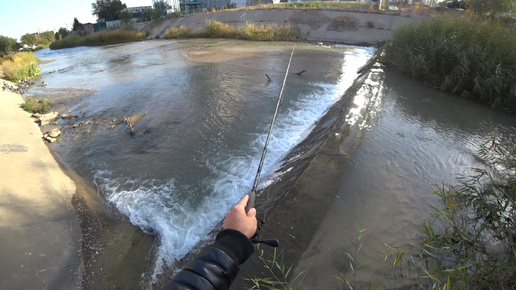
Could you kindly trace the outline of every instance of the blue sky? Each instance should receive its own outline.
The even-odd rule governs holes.
[[[11,37],[19,40],[21,36],[27,33],[43,32],[56,29],[63,27],[70,29],[75,16],[82,23],[90,22],[95,23],[97,18],[91,15],[91,4],[96,2],[96,0],[0,0],[0,35]],[[129,7],[138,6],[152,6],[152,0],[120,0]]]

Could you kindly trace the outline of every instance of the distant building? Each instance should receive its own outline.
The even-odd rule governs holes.
[[[212,8],[218,10],[222,10],[228,7],[235,6],[233,7],[238,8],[250,6],[254,6],[259,4],[259,0],[179,0],[180,11],[184,14],[201,13]],[[280,0],[261,0],[260,3],[263,4],[275,4],[280,3]]]
[[[86,23],[82,24],[87,35],[88,34],[93,33],[94,31],[94,24],[92,23]]]

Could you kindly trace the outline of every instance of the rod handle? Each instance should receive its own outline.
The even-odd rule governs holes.
[[[249,194],[249,199],[245,208],[246,213],[249,212],[250,209],[254,207],[256,196],[256,195],[255,191],[251,191]]]

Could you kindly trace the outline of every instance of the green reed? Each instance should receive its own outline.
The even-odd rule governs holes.
[[[421,79],[430,85],[455,94],[474,99],[493,107],[516,114],[516,49],[516,30],[512,27],[506,27],[495,21],[489,21],[474,17],[463,18],[441,17],[436,17],[431,20],[417,24],[412,24],[398,28],[393,35],[393,39],[385,48],[385,54],[382,59],[384,63],[391,64],[411,76]]]

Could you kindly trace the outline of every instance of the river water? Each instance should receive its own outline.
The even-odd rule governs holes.
[[[226,212],[251,188],[269,126],[293,45],[292,43],[265,43],[217,40],[192,40],[188,41],[154,41],[93,48],[82,47],[55,51],[45,50],[38,52],[38,57],[43,60],[42,75],[47,91],[65,88],[96,90],[93,94],[83,98],[66,111],[81,117],[61,122],[63,133],[60,141],[52,145],[53,150],[79,174],[96,185],[101,195],[136,225],[159,238],[159,247],[155,273],[159,273],[161,268],[183,257],[197,244],[207,238],[207,234],[222,220]],[[340,98],[356,77],[358,69],[365,64],[373,52],[371,48],[338,46],[322,47],[297,43],[286,85],[282,106],[269,147],[262,174],[265,185],[286,154],[308,134],[315,123],[330,106]],[[145,113],[143,118],[134,124],[135,136],[120,122],[123,118]],[[300,75],[294,74],[303,70],[307,71]]]
[[[51,145],[53,150],[79,174],[94,184],[103,197],[134,224],[158,237],[159,243],[153,274],[158,274],[182,258],[197,245],[205,241],[230,208],[251,188],[293,44],[252,42],[229,40],[199,40],[173,41],[158,40],[112,46],[38,51],[37,56],[44,61],[42,72],[48,91],[69,88],[94,91],[70,102],[67,109],[80,117],[62,121],[63,135],[60,141]],[[328,136],[321,134],[318,138],[340,144],[335,159],[342,158],[346,168],[326,182],[336,189],[315,219],[315,230],[297,229],[306,236],[303,246],[296,244],[300,237],[286,220],[281,228],[291,229],[281,241],[283,247],[303,250],[302,258],[295,258],[298,270],[309,269],[304,281],[309,288],[333,287],[335,271],[345,272],[342,256],[350,247],[343,241],[354,235],[360,226],[366,228],[365,261],[375,260],[384,250],[382,243],[405,242],[413,238],[419,219],[426,215],[428,203],[433,202],[430,192],[434,183],[454,184],[456,174],[465,174],[468,168],[479,164],[474,154],[481,143],[491,136],[495,129],[503,136],[515,135],[515,118],[498,113],[476,103],[440,92],[378,66],[359,78],[357,72],[375,52],[372,48],[345,46],[319,46],[297,43],[281,108],[264,165],[260,188],[273,184],[287,188],[297,180],[281,178],[299,164],[300,175],[306,163],[291,157],[293,149],[304,141],[305,148],[321,146],[310,133],[322,126],[330,131],[338,116],[344,116],[346,132],[334,131]],[[292,219],[304,213],[290,213],[282,208],[290,197],[278,195],[278,205],[269,207],[273,219],[275,210],[283,212]],[[143,118],[134,124],[135,135],[131,136],[121,119],[144,113]],[[323,124],[316,125],[331,107],[336,112]],[[304,158],[309,160],[314,152],[302,149]],[[281,163],[288,155],[290,162],[287,167]],[[364,282],[372,277],[366,274]]]

